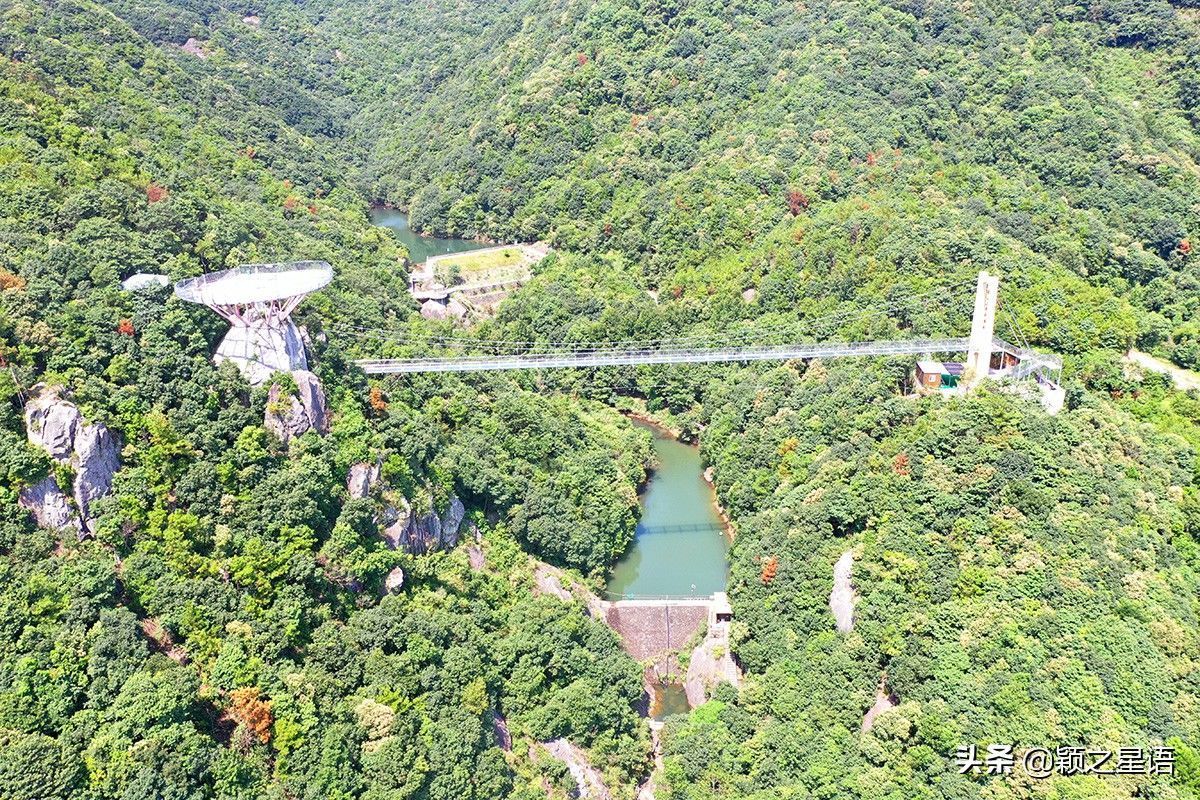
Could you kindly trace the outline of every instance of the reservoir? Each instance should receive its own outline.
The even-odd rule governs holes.
[[[431,256],[474,250],[490,246],[489,244],[458,238],[442,238],[422,236],[410,230],[407,213],[384,207],[373,207],[370,212],[371,219],[375,224],[392,230],[408,250],[410,261],[414,264],[422,264]]]
[[[705,597],[726,589],[729,571],[728,555],[729,541],[725,525],[719,514],[714,489],[704,480],[702,461],[697,447],[679,442],[660,428],[635,420],[635,424],[648,430],[655,436],[653,445],[658,464],[652,473],[641,497],[642,514],[634,542],[614,567],[607,583],[607,596],[612,599],[660,596],[664,595]]]

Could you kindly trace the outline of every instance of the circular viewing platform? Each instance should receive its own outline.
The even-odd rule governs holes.
[[[333,267],[324,261],[298,261],[294,262],[267,264],[249,264],[180,281],[175,284],[174,293],[184,300],[213,307],[247,306],[273,303],[291,298],[298,298],[318,290],[329,284],[333,277]]]

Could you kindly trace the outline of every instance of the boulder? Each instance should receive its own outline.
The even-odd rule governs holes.
[[[457,320],[462,320],[466,318],[468,314],[468,308],[462,302],[457,299],[451,299],[446,306],[447,315]]]
[[[37,484],[26,488],[21,491],[18,499],[19,505],[32,513],[40,527],[51,530],[59,530],[69,527],[75,528],[80,539],[84,537],[84,532],[70,505],[66,496],[61,490],[54,476],[50,475]]]
[[[396,567],[388,573],[385,579],[385,592],[388,594],[393,594],[397,592],[402,588],[404,580],[404,575],[403,571],[400,567]]]
[[[319,379],[314,373],[304,370],[296,370],[291,373],[298,387],[299,398],[310,421],[312,428],[322,435],[328,432],[329,426],[329,416],[324,393]]]
[[[383,525],[384,529],[383,535],[392,549],[400,549],[404,531],[408,526],[412,515],[410,506],[405,498],[399,496],[394,503],[390,503],[384,507]]]
[[[446,305],[436,300],[431,299],[426,301],[421,305],[420,314],[423,318],[431,320],[444,320],[448,315],[448,311]]]
[[[328,431],[328,414],[322,387],[316,375],[305,370],[296,370],[291,373],[297,386],[297,395],[284,395],[282,387],[277,383],[271,385],[268,395],[268,403],[264,418],[264,426],[286,443],[313,429],[322,435]]]
[[[80,413],[74,404],[61,399],[60,390],[40,384],[33,389],[36,394],[25,407],[25,417],[28,440],[34,445],[47,451],[53,459],[65,464],[73,453],[76,434],[81,421]]]
[[[382,459],[373,463],[363,462],[357,463],[351,466],[347,479],[347,490],[351,498],[356,499],[366,498],[370,493],[373,487],[379,483],[382,477]]]
[[[81,518],[76,523],[84,534],[91,533],[95,520],[90,508],[93,502],[111,491],[113,476],[120,467],[120,444],[115,435],[102,423],[86,424],[76,405],[62,398],[62,388],[39,384],[33,388],[33,397],[26,405],[25,414],[27,434],[30,443],[47,451],[56,462],[71,465],[75,470],[73,493]],[[64,503],[66,499],[56,481],[46,479],[53,482],[53,492],[46,480],[26,491],[31,492],[28,508],[41,507],[41,513],[34,511],[40,525],[57,529],[63,527],[57,496],[61,496]],[[44,525],[43,519],[51,521]]]

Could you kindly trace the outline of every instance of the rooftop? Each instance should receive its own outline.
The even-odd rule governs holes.
[[[917,365],[918,369],[924,373],[929,374],[934,373],[941,374],[943,367],[942,362],[931,360],[918,360]]]

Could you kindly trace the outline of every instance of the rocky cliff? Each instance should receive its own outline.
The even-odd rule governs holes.
[[[321,383],[314,373],[303,370],[290,372],[297,386],[296,394],[284,393],[284,388],[275,382],[269,389],[267,408],[264,417],[264,427],[273,432],[285,443],[311,430],[323,435],[328,432],[329,416]]]
[[[433,510],[423,513],[414,513],[408,500],[383,484],[383,460],[378,458],[373,462],[362,462],[351,465],[347,477],[347,491],[350,497],[359,499],[369,497],[377,487],[381,487],[382,511],[380,522],[383,536],[393,549],[401,549],[411,554],[420,554],[452,548],[457,545],[465,516],[465,508],[460,499],[452,495],[446,511],[440,515]]]
[[[82,532],[79,520],[66,496],[61,490],[55,477],[51,475],[34,485],[23,489],[19,495],[19,504],[32,513],[40,527],[52,530],[58,530],[71,526]]]
[[[458,543],[460,530],[465,517],[465,507],[456,496],[452,496],[446,512],[440,516],[433,511],[414,515],[405,503],[403,508],[388,507],[396,513],[396,519],[385,527],[384,535],[394,547],[412,554],[418,554],[453,548]]]
[[[75,477],[71,488],[75,509],[71,509],[65,494],[53,476],[23,491],[20,497],[21,505],[33,512],[40,526],[60,529],[72,524],[77,526],[81,537],[93,533],[95,518],[92,506],[95,501],[110,492],[114,475],[120,467],[120,445],[115,435],[102,423],[91,424],[85,421],[76,406],[62,397],[62,388],[39,384],[32,389],[33,398],[26,404],[25,415],[27,437],[32,444],[43,449],[58,463],[68,465],[74,469]]]

